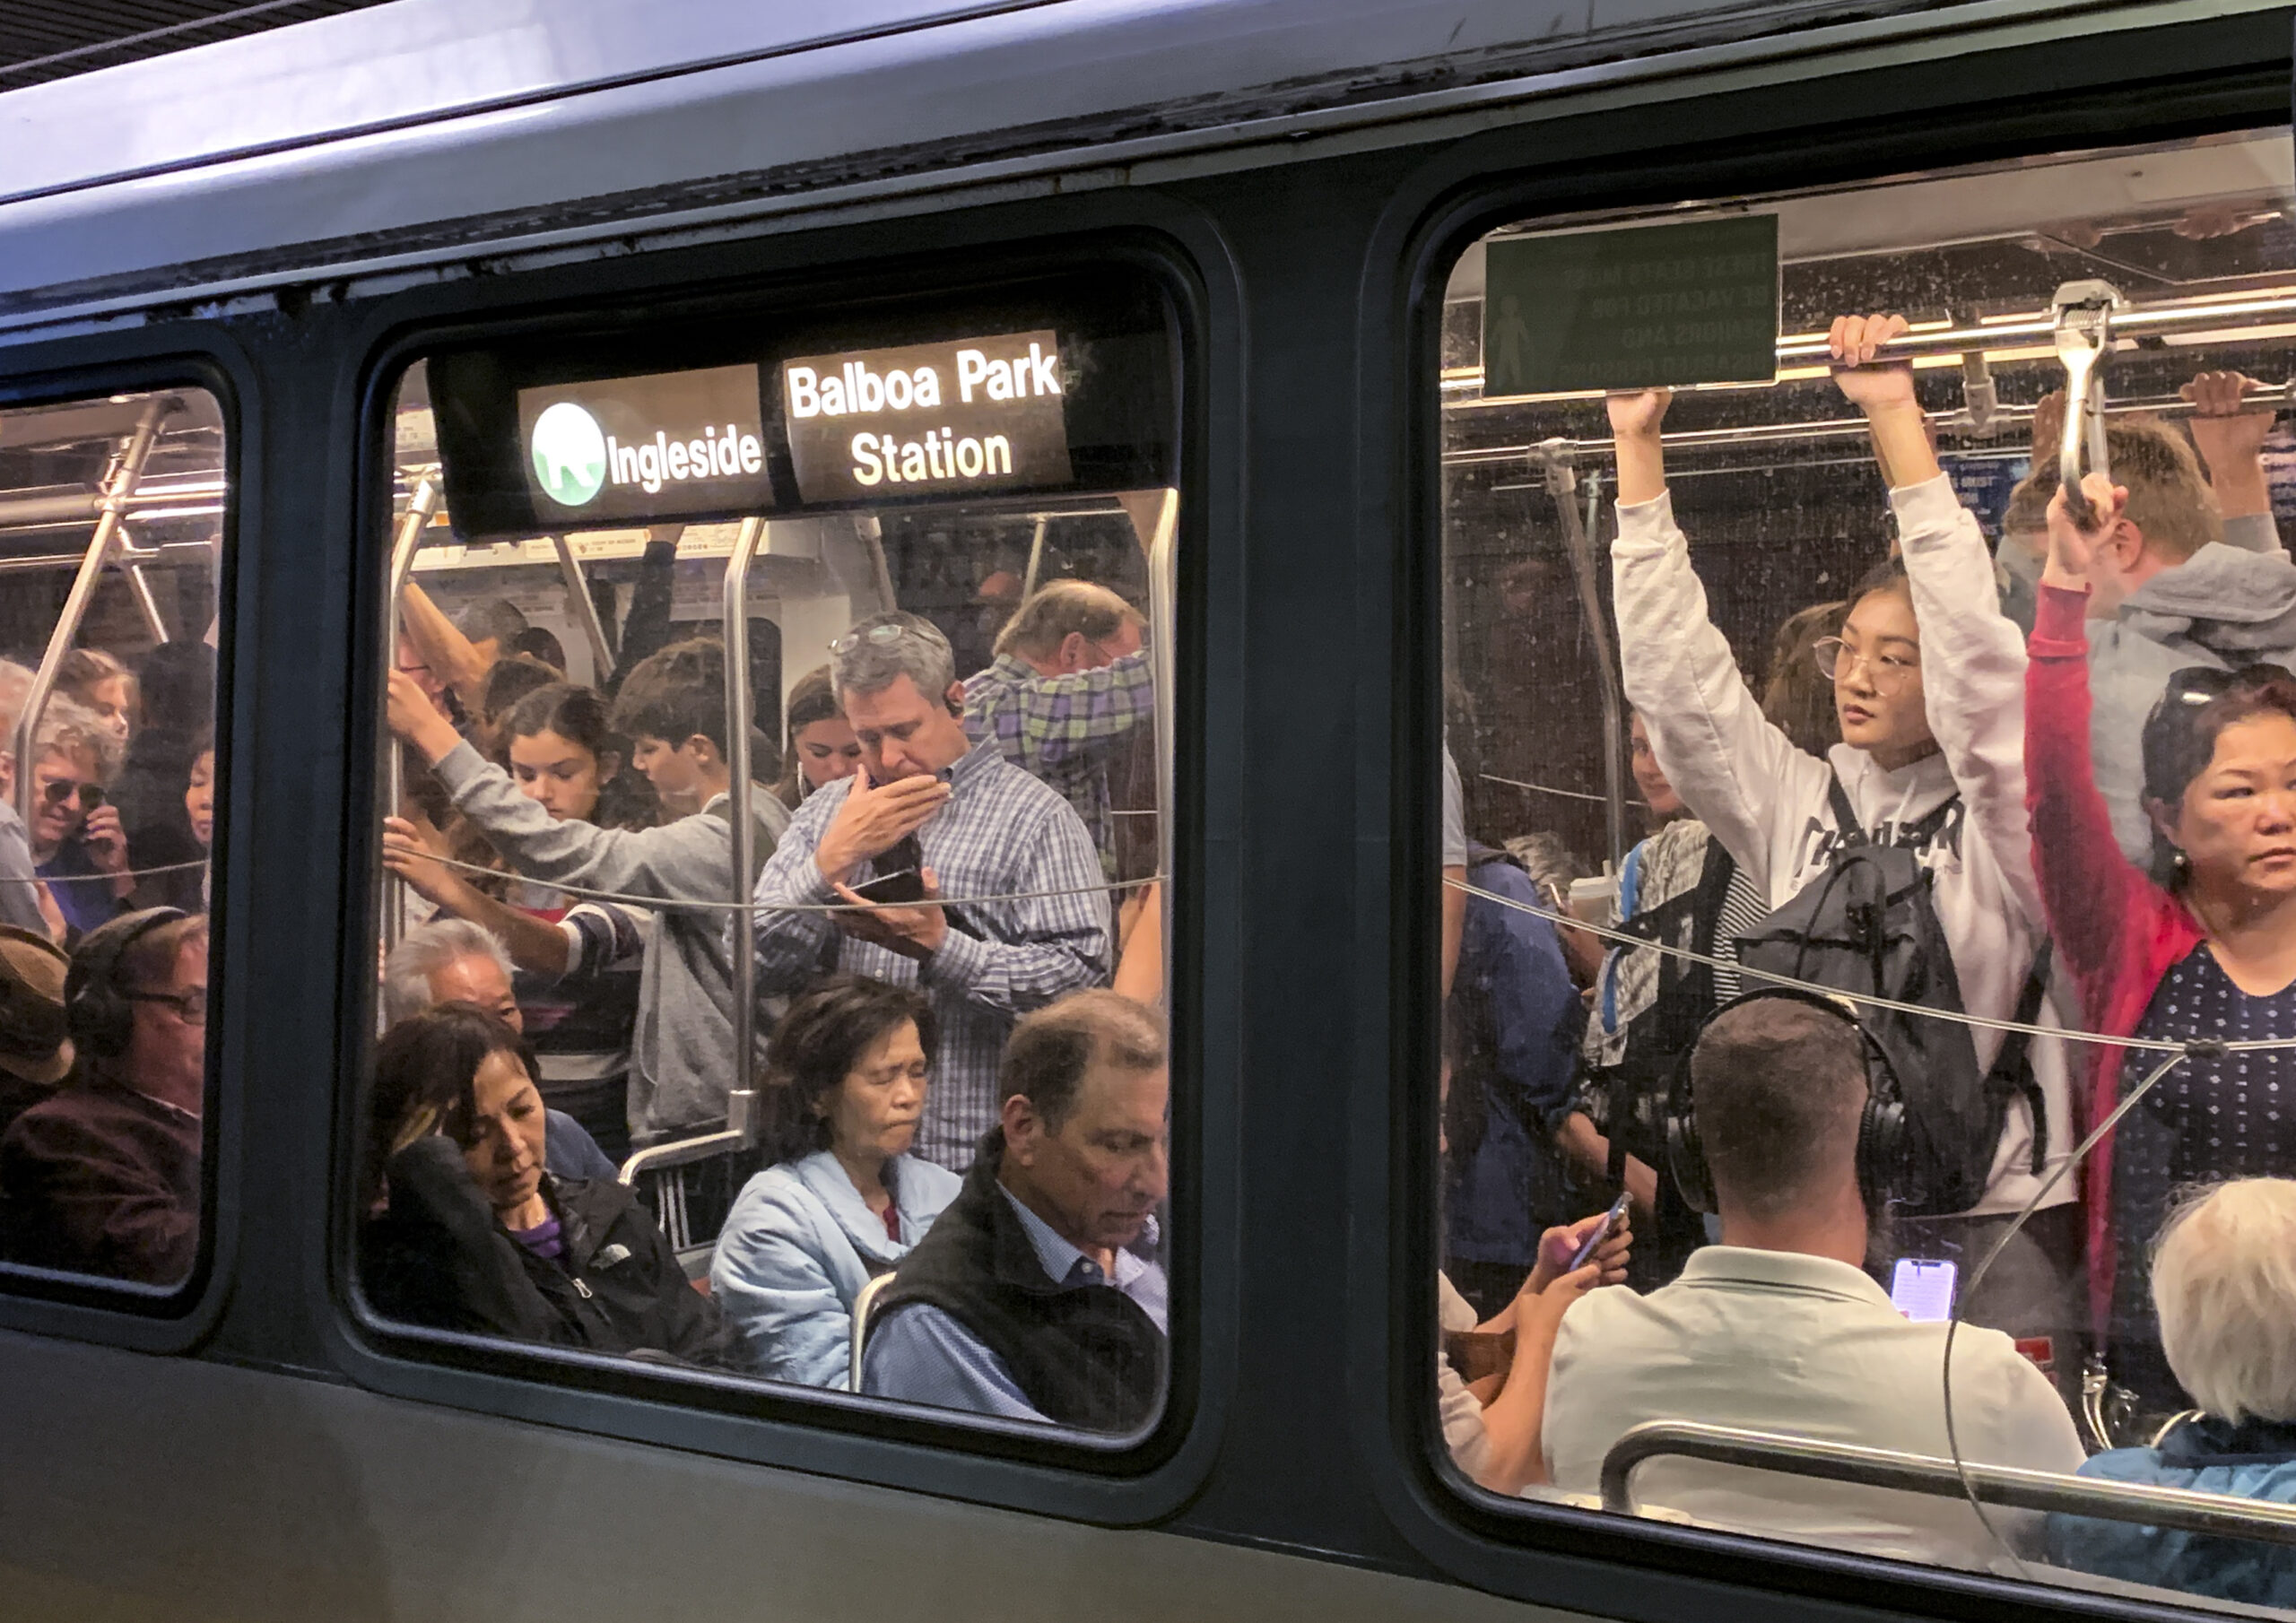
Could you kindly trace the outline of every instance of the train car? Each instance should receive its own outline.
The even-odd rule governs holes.
[[[2286,422],[2296,308],[2290,8],[2253,0],[1646,0],[1608,4],[1015,0],[959,6],[401,1],[0,93],[0,1613],[21,1619],[1288,1618],[2143,1617],[2296,1605],[2288,1505],[2075,1474],[2088,1454],[2169,1438],[2193,1381],[2143,1295],[2153,1208],[2181,1180],[2281,1174],[2276,1098],[2217,1141],[2138,1113],[2105,1191],[2094,1012],[2033,957],[2051,932],[2022,836],[2024,632],[2048,606],[2039,503],[2144,433],[2192,484],[2204,542],[2264,560],[2161,636],[2219,669],[2275,654],[2296,453]],[[889,1401],[853,1373],[801,1384],[724,1361],[623,1356],[399,1313],[378,1284],[376,1063],[388,960],[454,882],[555,929],[578,903],[631,908],[648,955],[725,988],[711,1037],[654,1025],[605,1070],[540,1070],[702,1292],[728,1202],[758,1162],[764,1038],[796,987],[774,921],[853,913],[853,898],[774,890],[776,844],[807,828],[795,703],[808,676],[896,612],[929,626],[962,678],[1002,668],[1013,612],[1058,580],[1114,592],[1138,638],[1077,655],[1084,691],[1139,676],[1072,801],[1085,874],[941,897],[993,945],[1011,908],[1080,900],[1075,974],[1138,987],[1167,1017],[1170,1178],[1138,1262],[1169,1280],[1160,1377],[1144,1419],[1092,1429]],[[1961,1402],[2047,1401],[2057,1453],[1987,1454],[1975,1419],[1935,1447],[1699,1407],[1501,1483],[1447,1447],[1445,1379],[1485,1370],[1550,1228],[1631,1211],[1640,1263],[1718,1236],[1668,1193],[1667,1096],[1593,1081],[1657,846],[1685,803],[1754,881],[1728,941],[1792,899],[1762,785],[1849,775],[1838,684],[1905,680],[1848,621],[1906,535],[1910,618],[1934,588],[1892,442],[1987,550],[1952,619],[1991,651],[1985,720],[1929,612],[1929,749],[1955,770],[1950,857],[2002,875],[1948,925],[1995,956],[1913,1015],[2032,1055],[1982,1193],[1923,1206],[1864,1259],[1917,1332],[2000,1349]],[[718,794],[652,779],[727,828],[720,893],[452,845],[483,751],[509,744],[501,666],[613,690],[651,649],[718,646]],[[977,976],[942,1052],[922,1153],[959,1165],[995,1108],[996,1034],[1050,993]],[[1528,1070],[1459,1046],[1502,936],[1549,976]],[[1642,455],[1665,456],[1689,551],[1665,620],[1634,593],[1655,548]],[[2109,1035],[2161,1053],[2142,1089],[2205,1113],[2193,1074],[2227,1051],[2130,1020]],[[89,1215],[92,1110],[134,1140],[131,1210]],[[1878,427],[1830,324],[1885,313],[1871,360],[1912,442]],[[2137,1571],[2083,1558],[2066,1519],[2197,1549]],[[1698,731],[1726,714],[1769,764],[1700,773]],[[1858,1402],[1924,1412],[1934,1359],[1908,1384],[1877,1364]],[[2115,831],[2140,861],[2152,814],[2130,786]],[[2295,1033],[2257,1026],[2259,1078]]]

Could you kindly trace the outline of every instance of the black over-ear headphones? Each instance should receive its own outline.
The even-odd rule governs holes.
[[[1860,1037],[1867,1093],[1861,1116],[1856,1155],[1857,1185],[1870,1217],[1880,1215],[1892,1191],[1899,1185],[1907,1141],[1902,1094],[1889,1056],[1859,1020],[1850,1000],[1779,985],[1757,989],[1722,1002],[1700,1024],[1698,1036],[1675,1069],[1666,1108],[1665,1138],[1668,1168],[1684,1202],[1697,1212],[1712,1214],[1718,1207],[1694,1115],[1691,1063],[1708,1029],[1724,1015],[1761,1000],[1791,1001],[1816,1008],[1849,1025]]]
[[[123,954],[139,939],[160,926],[187,916],[180,908],[160,907],[134,912],[106,922],[83,938],[67,975],[65,992],[66,1014],[71,1035],[78,1047],[99,1057],[115,1058],[127,1051],[133,1029],[133,1003],[116,982]]]

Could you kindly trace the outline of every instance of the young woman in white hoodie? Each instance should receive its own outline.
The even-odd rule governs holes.
[[[1960,504],[1931,447],[1909,367],[1874,363],[1878,347],[1907,330],[1901,317],[1838,318],[1831,333],[1836,384],[1866,415],[1897,524],[1900,553],[1858,586],[1843,632],[1815,650],[1832,681],[1843,740],[1822,759],[1802,751],[1764,717],[1709,608],[1666,489],[1660,435],[1668,391],[1617,393],[1608,404],[1617,447],[1619,534],[1613,553],[1625,695],[1649,726],[1659,765],[1682,798],[1778,907],[1824,871],[1841,834],[1830,804],[1830,782],[1838,779],[1862,829],[1874,840],[1902,844],[1939,806],[1959,799],[1919,849],[1967,1011],[1996,1019],[2013,1016],[2046,933],[2028,853],[2022,753],[2024,652],[2017,629],[2000,612],[1992,560],[1979,524]],[[1969,1214],[1896,1223],[1898,1254],[1955,1260],[1964,1280],[2074,1140],[2065,1055],[2057,1040],[2034,1039],[2030,1057],[2045,1101],[2047,1158],[2036,1175],[2030,1107],[2013,1102],[1984,1198]],[[1963,1308],[1970,1319],[2022,1336],[2062,1338],[2049,1350],[2069,1374],[2080,1324],[2080,1222],[2067,1178]],[[1979,1065],[1992,1063],[2003,1035],[1974,1031]]]

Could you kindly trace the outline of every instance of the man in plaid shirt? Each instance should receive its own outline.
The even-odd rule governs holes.
[[[1086,828],[1063,797],[991,750],[973,748],[959,718],[964,698],[946,638],[926,621],[897,611],[866,619],[832,644],[832,681],[863,753],[860,772],[817,790],[796,812],[758,881],[755,937],[759,995],[793,994],[831,968],[920,988],[932,1002],[941,1028],[939,1055],[917,1143],[918,1153],[954,1170],[969,1166],[979,1136],[998,1119],[997,1070],[1006,1036],[1018,1017],[1073,991],[1108,980],[1110,906],[1097,854]],[[924,903],[844,912],[790,911],[865,900],[854,887],[910,864],[888,850],[913,835],[921,852]]]
[[[1151,657],[1143,646],[1143,617],[1113,591],[1092,583],[1065,579],[1042,587],[1022,605],[996,639],[995,664],[964,682],[964,729],[975,743],[994,742],[1005,759],[1063,794],[1090,830],[1105,873],[1116,878],[1115,838],[1108,777],[1109,760],[1154,714]]]

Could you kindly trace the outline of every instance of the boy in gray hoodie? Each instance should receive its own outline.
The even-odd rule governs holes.
[[[2195,666],[2233,668],[2262,661],[2296,668],[2296,567],[2278,538],[2259,455],[2273,413],[2225,412],[2247,380],[2235,374],[2205,374],[2185,391],[2201,409],[2191,421],[2215,481],[2213,490],[2191,447],[2176,431],[2157,423],[2127,421],[2107,430],[2112,478],[2131,491],[2126,510],[2099,550],[2089,610],[2093,756],[2098,784],[2110,809],[2117,842],[2130,862],[2147,864],[2152,848],[2152,827],[2141,803],[2143,724],[2176,671]],[[2013,551],[2021,516],[2043,512],[2057,484],[2055,465],[2043,462],[2012,498],[2003,555]]]
[[[461,810],[520,875],[542,881],[649,899],[656,919],[645,948],[628,1114],[634,1140],[642,1142],[697,1133],[723,1123],[735,1076],[730,915],[719,906],[735,899],[722,646],[691,640],[665,648],[632,669],[617,701],[613,725],[631,739],[634,764],[649,777],[674,820],[640,830],[602,828],[573,818],[559,821],[466,742],[409,675],[395,671],[390,678],[389,724],[426,758]],[[767,788],[757,786],[751,798],[759,862],[771,855],[789,814]]]

